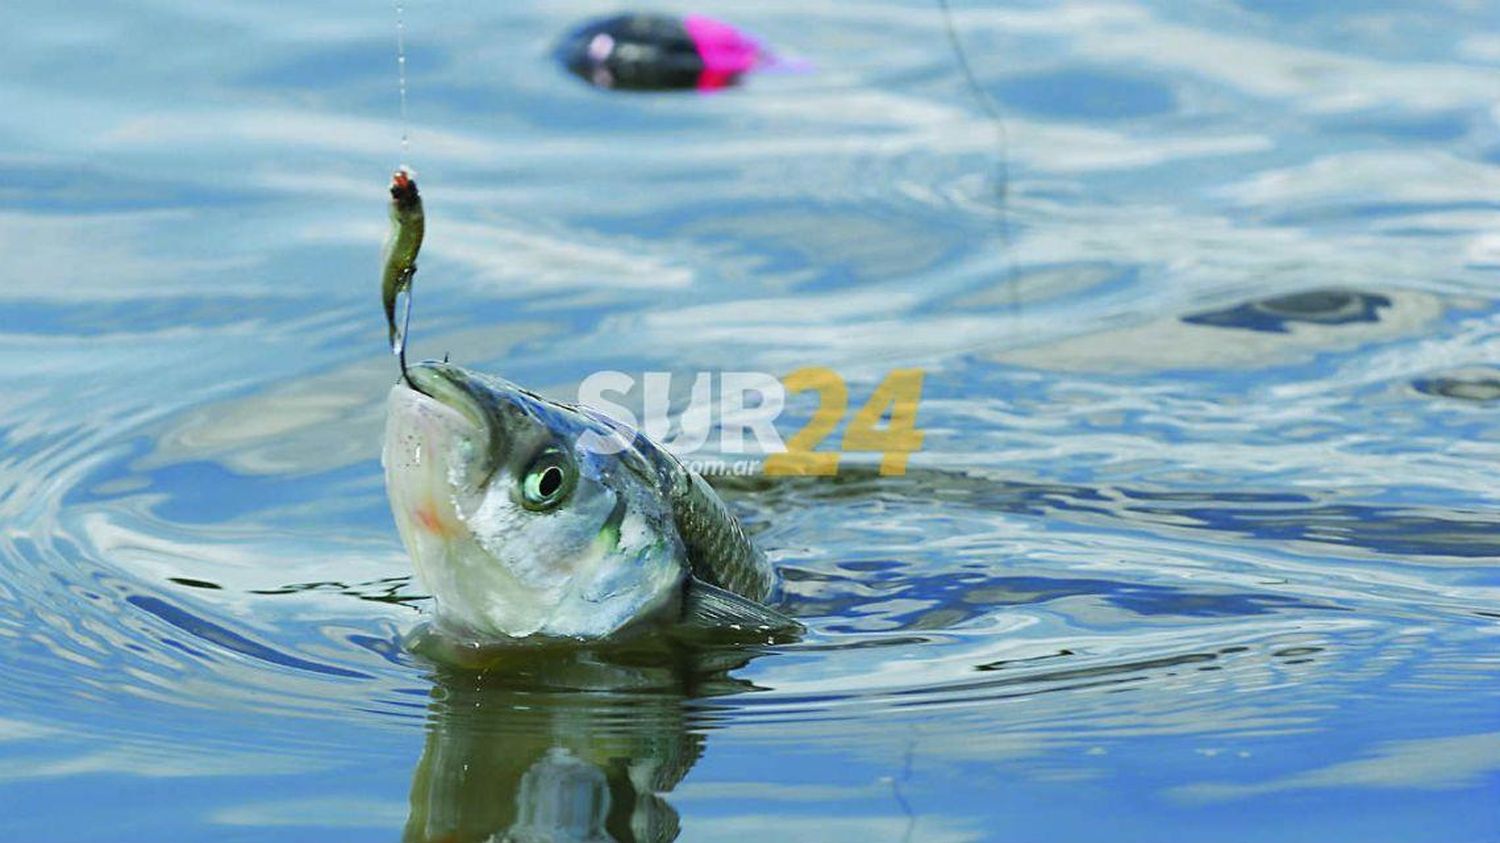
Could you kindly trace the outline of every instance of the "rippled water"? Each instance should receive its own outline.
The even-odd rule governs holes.
[[[550,39],[598,7],[584,3],[408,4],[413,146],[431,218],[417,294],[414,354],[452,356],[566,398],[591,371],[835,368],[859,402],[892,367],[923,367],[923,446],[905,479],[876,477],[870,459],[848,456],[838,479],[736,479],[724,490],[785,574],[783,605],[810,627],[803,641],[747,650],[652,647],[516,659],[485,674],[435,668],[400,647],[425,602],[392,529],[377,464],[383,393],[392,379],[374,287],[386,178],[397,154],[392,12],[375,4],[22,4],[8,32],[3,79],[0,332],[7,396],[0,404],[0,829],[12,840],[533,840],[603,827],[616,840],[1161,840],[1493,840],[1500,836],[1500,358],[1500,38],[1495,4],[956,4],[954,23],[982,83],[1001,105],[1009,183],[1002,226],[994,188],[999,139],[958,69],[936,7],[919,2],[756,3],[707,7],[813,64],[813,73],[769,75],[718,96],[616,96],[582,87],[545,61]],[[788,432],[813,409],[802,395],[781,427]]]

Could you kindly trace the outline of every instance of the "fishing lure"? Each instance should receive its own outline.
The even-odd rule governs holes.
[[[382,294],[392,352],[399,357],[403,378],[406,374],[405,353],[405,341],[410,316],[412,279],[416,271],[416,260],[425,233],[425,219],[421,200],[413,172],[404,165],[393,174],[390,189],[391,198],[390,213],[391,228],[385,244],[382,283]],[[396,318],[396,302],[404,293],[405,308],[399,329]]]
[[[755,40],[726,23],[695,14],[681,18],[657,14],[625,14],[587,22],[564,37],[556,47],[555,56],[571,72],[598,88],[630,90],[716,90],[736,83],[743,74],[772,62],[772,56]]]

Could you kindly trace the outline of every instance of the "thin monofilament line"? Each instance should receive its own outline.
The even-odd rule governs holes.
[[[403,293],[397,295],[404,300],[403,314],[401,327],[394,344],[393,350],[398,358],[399,369],[401,376],[410,385],[406,355],[406,347],[413,299],[411,287],[409,285]]]
[[[409,145],[409,128],[407,104],[406,58],[404,44],[404,8],[401,0],[395,0],[397,47],[398,80],[400,109],[401,133],[401,160],[404,166],[407,158]]]
[[[1010,288],[1012,313],[1019,312],[1019,292],[1010,259],[1011,244],[1007,206],[1009,183],[1008,139],[999,105],[980,83],[969,61],[953,20],[953,13],[948,0],[936,0],[941,10],[946,33],[957,62],[968,86],[995,130],[997,151],[995,182],[996,208],[1001,246],[1004,251],[1006,281]]]

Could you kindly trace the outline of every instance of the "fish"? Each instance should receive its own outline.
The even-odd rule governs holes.
[[[509,381],[450,363],[429,360],[411,366],[389,392],[382,459],[391,510],[417,577],[435,600],[434,626],[465,642],[500,642],[521,639],[601,639],[653,622],[706,633],[729,631],[768,637],[798,630],[801,625],[764,604],[777,584],[774,569],[723,501],[704,480],[649,437],[590,408],[551,401]]]
[[[382,296],[392,352],[402,356],[404,370],[404,344],[406,329],[405,320],[398,329],[396,317],[396,302],[401,293],[406,293],[409,299],[417,258],[425,233],[425,220],[423,206],[413,171],[403,165],[393,173],[390,189],[391,200],[389,208],[390,228],[383,251]]]

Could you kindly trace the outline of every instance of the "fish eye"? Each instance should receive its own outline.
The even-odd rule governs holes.
[[[542,452],[532,463],[523,476],[521,482],[521,499],[525,507],[534,511],[548,510],[558,505],[573,488],[576,471],[560,450],[553,448]]]

